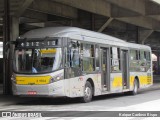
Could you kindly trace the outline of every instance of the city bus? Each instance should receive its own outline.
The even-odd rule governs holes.
[[[152,72],[151,49],[149,46],[142,45],[138,44],[130,43],[108,35],[78,28],[74,27],[48,27],[30,31],[25,34],[21,36],[16,40],[15,45],[13,63],[13,74],[11,79],[12,85],[13,94],[18,96],[41,97],[66,97],[73,98],[77,97],[83,102],[90,102],[94,96],[116,93],[128,93],[133,95],[137,94],[138,90],[143,88],[147,88],[153,84]]]

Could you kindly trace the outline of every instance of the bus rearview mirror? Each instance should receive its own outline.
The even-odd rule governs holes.
[[[5,55],[7,59],[9,59],[10,51],[10,45],[16,45],[17,42],[15,41],[10,41],[6,43],[5,48]]]

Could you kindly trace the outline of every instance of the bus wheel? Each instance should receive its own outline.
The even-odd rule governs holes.
[[[138,82],[136,78],[134,81],[134,86],[133,91],[131,91],[132,96],[133,95],[136,95],[138,92]]]
[[[84,95],[81,99],[81,102],[86,103],[91,101],[92,99],[93,92],[92,87],[90,83],[90,82],[87,81],[85,85],[84,91]]]

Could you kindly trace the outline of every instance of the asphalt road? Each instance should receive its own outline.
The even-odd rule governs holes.
[[[5,96],[1,94],[2,90],[1,88],[0,91],[0,111],[44,111],[41,113],[46,113],[46,111],[61,111],[59,112],[53,112],[49,114],[51,114],[57,118],[61,120],[63,120],[59,117],[67,117],[68,120],[69,118],[68,117],[73,117],[73,119],[78,116],[95,116],[103,114],[103,112],[98,112],[101,111],[151,111],[160,111],[160,82],[155,82],[155,83],[152,87],[139,91],[139,93],[135,96],[123,94],[124,93],[118,94],[106,95],[95,97],[94,97],[92,102],[88,103],[80,103],[78,98],[74,99],[64,98],[35,98],[25,98],[13,96]],[[48,120],[53,119],[53,117],[49,118],[45,118]],[[0,119],[5,120],[7,119],[5,118],[0,118]],[[68,111],[74,111],[72,112],[66,112]],[[95,112],[91,112],[89,111],[97,111]],[[156,79],[159,80],[159,77]],[[151,120],[149,119],[144,119],[147,120]],[[111,118],[108,119],[111,120]],[[125,118],[122,119],[125,120]],[[128,120],[127,117],[126,120]]]

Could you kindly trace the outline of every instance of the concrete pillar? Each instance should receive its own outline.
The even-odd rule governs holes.
[[[12,17],[11,26],[11,40],[14,41],[16,40],[19,35],[19,18],[17,17]]]
[[[6,53],[7,47],[6,48],[6,43],[10,41],[10,0],[4,0],[4,14],[3,23],[4,21],[3,32],[4,36],[3,41],[3,94],[7,95],[11,94],[11,83],[10,76],[11,78],[10,69],[10,61],[11,60],[7,59]]]
[[[10,41],[14,41],[18,38],[19,34],[19,18],[17,17],[12,17],[11,19],[10,34]],[[9,69],[8,73],[10,76],[10,80],[9,78],[10,82],[9,81],[10,85],[9,83],[10,90],[10,93],[8,94],[12,94],[11,87],[12,89],[11,82],[11,76],[13,72],[12,69],[13,57],[14,53],[13,49],[14,51],[14,46],[12,45],[9,46],[10,51],[10,55],[8,56],[10,56],[8,60],[9,62]]]

